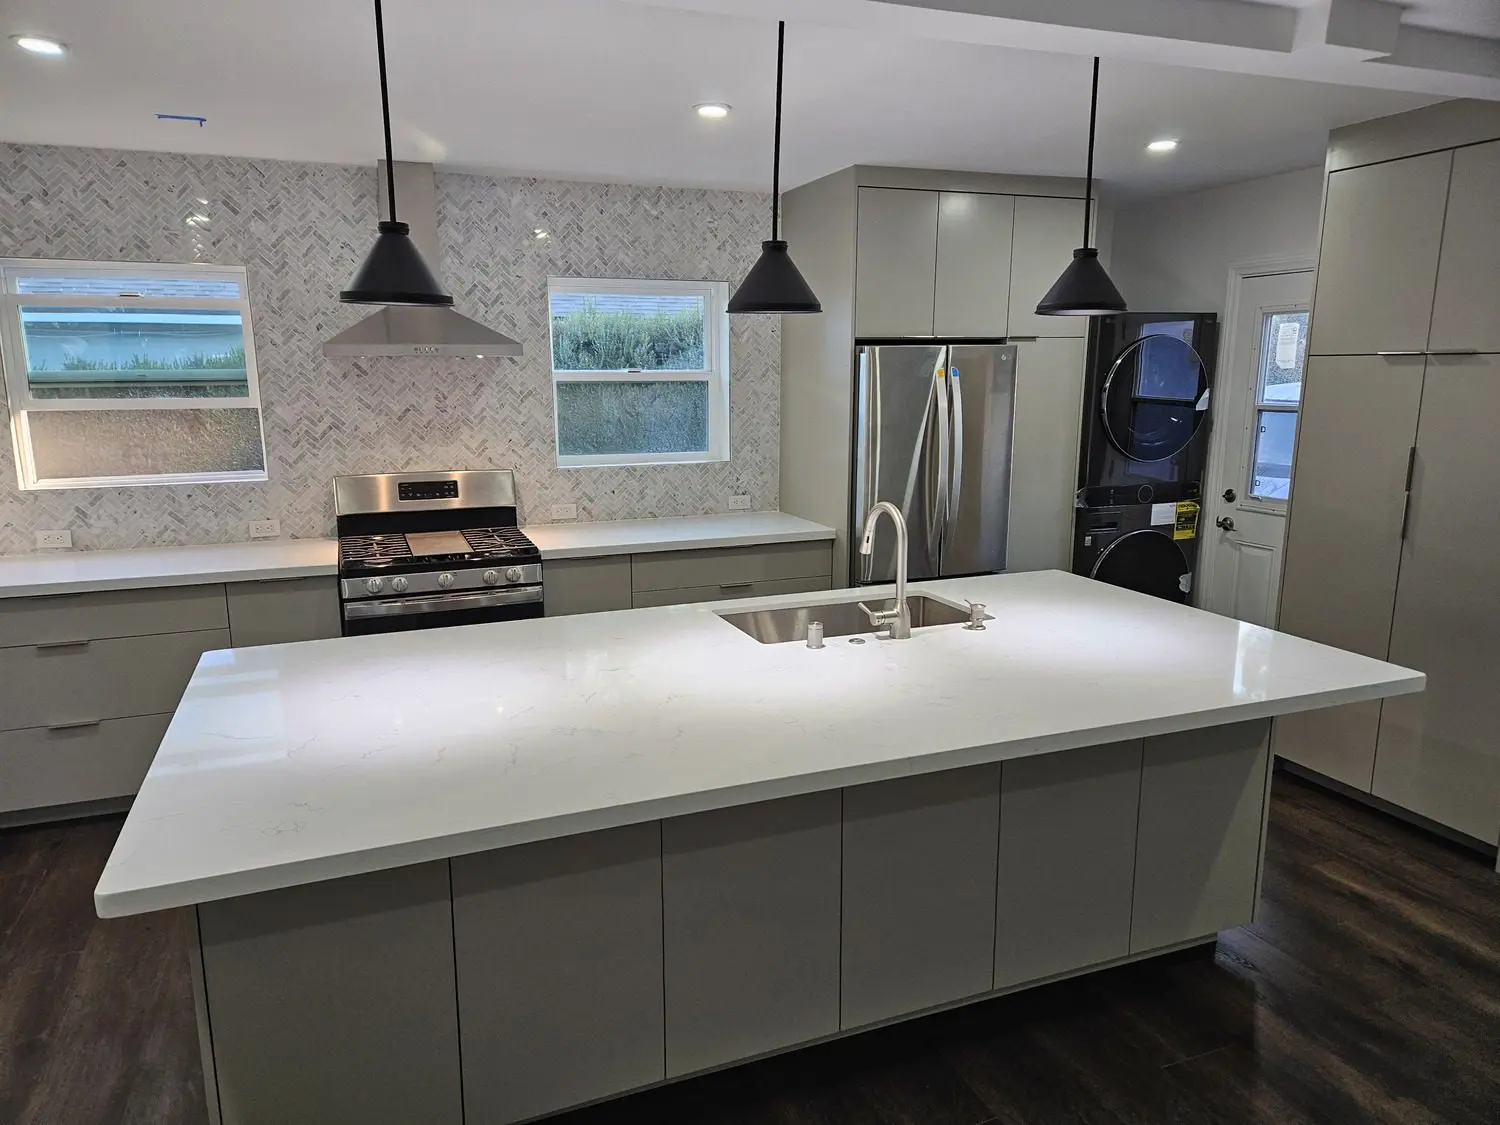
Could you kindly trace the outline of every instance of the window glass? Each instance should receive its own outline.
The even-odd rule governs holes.
[[[1296,411],[1262,411],[1257,412],[1257,422],[1250,494],[1259,499],[1287,500],[1290,494],[1292,462],[1297,420]]]
[[[564,456],[602,456],[606,455],[706,453],[709,448],[709,385],[702,381],[558,382],[556,386],[558,418],[558,452]]]
[[[1309,313],[1304,311],[1268,313],[1264,319],[1264,335],[1256,400],[1260,404],[1281,404],[1296,405],[1300,402],[1308,336]]]
[[[549,297],[554,371],[701,371],[706,367],[705,297],[691,295],[573,292],[553,291]]]
[[[1248,493],[1250,497],[1261,500],[1286,501],[1290,495],[1298,407],[1301,399],[1308,335],[1309,313],[1304,310],[1264,313],[1262,342],[1256,390],[1255,426]]]
[[[265,461],[259,410],[244,408],[203,410],[185,409],[157,410],[35,411],[26,414],[36,476],[40,480],[238,473],[264,473]]]

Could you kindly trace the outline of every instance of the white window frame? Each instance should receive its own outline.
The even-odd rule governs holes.
[[[268,462],[264,454],[264,417],[261,406],[247,274],[243,267],[199,264],[75,261],[56,259],[0,258],[0,362],[9,409],[19,485],[23,491],[113,486],[137,486],[268,481]],[[244,341],[248,396],[232,398],[37,398],[32,395],[27,374],[20,311],[22,305],[105,308],[138,307],[229,309],[240,313]],[[134,474],[76,478],[37,478],[27,417],[30,412],[69,411],[252,409],[258,414],[263,470],[161,474]],[[130,277],[153,276],[231,281],[239,285],[239,298],[147,297],[124,292],[115,295],[21,294],[15,292],[15,276]]]
[[[548,278],[546,318],[549,338],[549,364],[553,383],[554,447],[558,468],[720,462],[730,460],[730,350],[727,305],[729,297],[728,282],[646,279]],[[695,296],[704,298],[705,370],[645,372],[638,369],[611,371],[558,371],[552,364],[551,302],[554,293]],[[637,382],[650,381],[704,382],[708,388],[708,450],[666,453],[562,455],[559,445],[556,385],[561,382]]]

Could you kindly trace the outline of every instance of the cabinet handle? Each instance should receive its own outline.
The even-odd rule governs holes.
[[[1034,335],[1009,335],[1004,338],[1005,342],[1009,343],[1030,342],[1035,342],[1039,340],[1039,337]]]
[[[38,650],[51,650],[71,648],[86,647],[92,643],[89,639],[82,640],[68,640],[38,643],[34,647]]]
[[[1425,350],[1400,350],[1398,351],[1376,351],[1376,355],[1382,357],[1422,357],[1428,354]]]
[[[1408,463],[1406,472],[1404,488],[1409,493],[1412,487],[1417,453],[1417,447],[1413,444],[1409,449]]]
[[[738,583],[719,584],[718,588],[724,592],[739,590],[753,589],[754,582],[740,582]]]
[[[1399,538],[1403,541],[1407,538],[1411,500],[1411,492],[1407,491],[1404,498],[1402,518],[1400,533]]]
[[[1427,354],[1431,356],[1450,357],[1475,356],[1481,354],[1479,349],[1470,348],[1468,349],[1430,349]]]
[[[46,727],[50,731],[61,731],[94,727],[100,726],[102,719],[81,719],[50,724]]]

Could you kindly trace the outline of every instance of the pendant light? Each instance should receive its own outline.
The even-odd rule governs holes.
[[[1100,58],[1094,57],[1093,67],[1084,222],[1083,246],[1073,252],[1073,259],[1035,309],[1038,315],[1060,315],[1081,316],[1104,315],[1126,311],[1126,303],[1098,259],[1098,251],[1090,245],[1093,175]]]
[[[773,175],[771,239],[762,243],[762,254],[728,303],[728,313],[778,313],[791,314],[822,313],[822,306],[788,253],[788,243],[779,239],[779,187],[785,32],[785,21],[778,22],[778,44]]]
[[[347,289],[340,292],[340,300],[347,303],[422,306],[452,306],[454,297],[444,291],[411,239],[409,226],[397,220],[395,180],[381,0],[374,0],[375,21],[385,145],[387,190],[390,219],[379,223],[376,241]]]

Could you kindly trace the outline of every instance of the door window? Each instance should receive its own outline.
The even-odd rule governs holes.
[[[1305,311],[1276,311],[1262,314],[1262,334],[1255,397],[1255,421],[1249,479],[1247,493],[1252,499],[1285,502],[1290,496],[1293,454],[1308,336],[1309,313]]]

